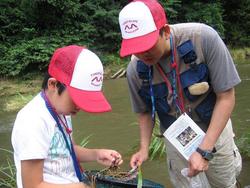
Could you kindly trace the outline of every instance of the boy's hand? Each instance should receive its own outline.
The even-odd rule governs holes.
[[[116,166],[121,165],[123,161],[121,156],[118,152],[114,150],[104,149],[99,149],[97,152],[97,162],[103,165],[108,166]]]

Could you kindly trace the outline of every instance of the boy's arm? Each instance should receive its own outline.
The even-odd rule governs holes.
[[[103,165],[108,166],[115,165],[119,165],[123,162],[121,154],[114,150],[106,149],[90,149],[82,147],[78,145],[74,145],[74,147],[76,154],[77,157],[80,162],[88,162],[95,161]]]
[[[43,172],[44,160],[40,159],[36,159],[38,160],[25,160],[21,161],[21,168],[22,178],[23,188],[88,188],[90,187],[82,183],[62,184],[56,184],[48,183],[43,180]]]

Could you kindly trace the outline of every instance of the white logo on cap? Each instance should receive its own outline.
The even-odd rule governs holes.
[[[81,53],[79,55],[77,59],[77,61],[75,65],[70,86],[75,88],[87,91],[101,91],[102,84],[103,78],[103,67],[101,62],[97,55],[90,51],[91,50],[83,49]]]
[[[95,86],[99,86],[102,85],[103,77],[103,76],[102,72],[98,72],[91,74],[91,79],[92,77],[91,81],[91,85]]]
[[[131,3],[130,3],[122,9],[119,15],[119,19],[120,27],[123,39],[131,39],[133,38],[142,36],[157,30],[153,17],[149,9],[144,3],[140,2],[133,2]]]
[[[137,25],[138,23],[138,21],[136,20],[127,20],[129,21],[125,21],[123,24],[125,33],[126,32],[127,33],[131,33],[135,32],[139,29]]]

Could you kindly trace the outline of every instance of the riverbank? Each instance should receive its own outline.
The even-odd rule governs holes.
[[[7,112],[16,111],[18,110],[34,97],[41,89],[42,81],[44,76],[36,74],[31,76],[27,79],[28,78],[17,78],[7,79],[1,78],[0,81],[0,108],[1,108],[3,112]],[[106,68],[105,71],[104,75],[104,79],[109,79],[121,77],[125,76],[125,68],[121,67],[117,67],[113,68]]]
[[[4,112],[17,111],[29,101],[34,95],[40,91],[43,77],[41,74],[33,74],[18,78],[14,78],[10,79],[0,78],[0,107]],[[125,76],[125,70],[129,59],[122,59],[114,55],[107,55],[105,61],[109,61],[108,65],[105,65],[104,78],[109,79],[117,78]],[[230,52],[236,64],[250,64],[250,47],[244,47],[246,48],[236,49],[230,48]]]
[[[6,112],[16,111],[20,109],[23,106],[30,100],[31,100],[34,95],[40,90],[42,81],[42,77],[38,75],[29,80],[15,79],[1,79],[0,82],[0,105],[1,111]]]

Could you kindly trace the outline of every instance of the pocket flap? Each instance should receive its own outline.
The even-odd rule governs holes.
[[[180,77],[182,88],[187,88],[187,87],[196,83],[202,82],[204,81],[208,81],[208,76],[209,74],[207,65],[203,63],[197,65],[193,68],[191,68],[181,74]]]

